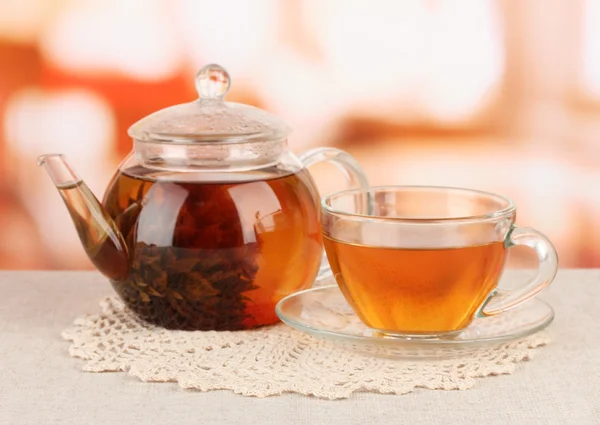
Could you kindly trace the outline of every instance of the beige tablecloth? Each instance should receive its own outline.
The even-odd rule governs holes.
[[[242,397],[226,391],[203,393],[181,390],[174,384],[147,384],[121,373],[94,374],[81,372],[79,360],[70,358],[67,352],[68,344],[59,335],[78,315],[97,312],[99,299],[112,293],[109,283],[97,273],[79,272],[0,272],[0,424],[144,424],[286,424],[411,424],[600,424],[600,270],[561,270],[554,284],[541,295],[554,306],[558,317],[549,329],[554,340],[550,346],[537,350],[535,360],[520,366],[513,375],[484,378],[475,388],[465,391],[442,391],[420,390],[402,397],[359,393],[347,400],[329,401],[294,395],[287,395],[261,399]]]

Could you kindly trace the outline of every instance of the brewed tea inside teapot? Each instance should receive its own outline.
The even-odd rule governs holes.
[[[322,264],[323,254],[318,191],[306,167],[320,161],[329,161],[339,166],[351,185],[367,186],[366,178],[355,160],[345,152],[332,148],[313,149],[298,157],[287,146],[288,127],[280,119],[261,109],[223,100],[230,86],[229,74],[221,67],[213,64],[200,69],[195,80],[199,99],[155,112],[131,126],[128,133],[133,138],[133,151],[121,162],[100,203],[60,154],[42,155],[37,162],[46,169],[64,200],[85,250],[93,264],[105,275],[126,305],[144,321],[170,329],[199,330],[235,330],[248,329],[277,322],[274,307],[283,297],[310,286],[318,274],[328,273],[328,264]]]

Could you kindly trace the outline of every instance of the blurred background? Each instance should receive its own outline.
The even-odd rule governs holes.
[[[373,184],[434,184],[463,186],[497,192],[513,198],[519,207],[517,224],[535,227],[548,235],[557,246],[562,267],[600,267],[600,120],[600,0],[218,0],[17,0],[0,2],[0,269],[91,269],[62,202],[43,171],[35,166],[37,154],[52,152],[65,153],[99,198],[119,163],[132,147],[126,129],[140,118],[160,108],[195,99],[193,76],[201,66],[215,61],[225,67],[233,78],[228,100],[253,104],[281,116],[294,130],[288,143],[296,153],[315,146],[334,146],[347,150],[361,162]],[[323,166],[312,170],[323,194],[341,188],[335,169]],[[512,254],[511,267],[532,267],[536,263],[525,249]]]

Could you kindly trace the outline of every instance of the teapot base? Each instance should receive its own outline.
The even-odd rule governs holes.
[[[275,313],[275,302],[267,305],[257,305],[253,304],[249,310],[244,312],[244,316],[241,321],[239,315],[223,316],[218,317],[210,312],[199,308],[194,308],[194,303],[189,301],[155,297],[144,298],[136,294],[133,298],[127,286],[120,282],[111,281],[112,285],[123,302],[134,315],[148,324],[171,330],[200,331],[234,331],[254,329],[275,324],[281,322]]]

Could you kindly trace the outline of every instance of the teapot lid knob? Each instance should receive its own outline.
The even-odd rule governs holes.
[[[195,80],[195,87],[201,100],[221,100],[227,93],[230,87],[230,78],[228,73],[222,66],[215,64],[209,64],[200,69],[196,75]]]

